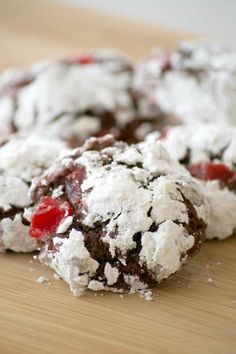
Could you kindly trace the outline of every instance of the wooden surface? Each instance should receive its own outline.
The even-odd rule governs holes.
[[[236,237],[222,242],[208,242],[203,245],[202,252],[178,274],[154,289],[155,299],[151,302],[141,299],[136,295],[127,295],[122,298],[116,294],[103,293],[96,296],[90,292],[80,298],[74,298],[63,281],[54,279],[52,272],[36,262],[31,263],[32,255],[18,255],[11,253],[0,256],[0,354],[71,353],[172,353],[203,353],[236,354]],[[126,20],[128,19],[108,17],[89,10],[33,0],[0,0],[0,69],[15,65],[23,65],[42,58],[61,54],[79,49],[108,46],[121,48],[135,57],[142,55],[151,47],[158,44],[165,45],[174,44],[178,39],[183,38],[183,34],[173,33],[165,29]],[[51,283],[37,284],[36,279],[42,275],[49,276]],[[207,282],[210,277],[213,281]]]

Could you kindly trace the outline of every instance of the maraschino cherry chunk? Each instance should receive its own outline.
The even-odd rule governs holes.
[[[191,174],[195,177],[205,181],[210,180],[219,180],[225,183],[229,182],[234,176],[235,172],[235,171],[229,169],[226,165],[222,163],[204,162],[199,162],[201,163],[197,163],[189,165],[188,168]]]
[[[86,65],[90,64],[94,61],[93,60],[92,56],[88,54],[89,55],[76,55],[72,56],[66,60],[68,61],[72,64],[75,64]]]
[[[50,236],[51,234],[56,232],[57,228],[62,220],[66,217],[72,215],[72,209],[69,203],[65,201],[48,196],[41,197],[41,199],[34,213],[31,221],[31,225],[29,233],[32,238],[37,238],[39,239],[45,236]]]

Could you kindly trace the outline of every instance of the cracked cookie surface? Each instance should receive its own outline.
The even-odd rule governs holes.
[[[161,281],[177,271],[197,252],[204,238],[208,210],[203,196],[185,168],[170,158],[160,144],[156,142],[128,145],[122,142],[116,142],[110,134],[101,139],[91,138],[84,145],[56,162],[39,180],[31,189],[32,196],[36,206],[33,214],[30,234],[41,243],[40,261],[49,265],[67,282],[75,296],[86,290],[138,291]],[[44,216],[50,215],[52,222],[44,223]]]
[[[3,125],[2,134],[7,134],[18,131],[23,132],[33,130],[41,135],[61,139],[75,147],[82,144],[86,139],[92,136],[101,136],[109,132],[123,140],[130,141],[136,141],[142,139],[144,135],[152,129],[151,123],[144,117],[138,117],[136,113],[136,103],[131,91],[131,80],[133,69],[133,63],[121,53],[117,51],[104,49],[89,53],[85,56],[81,55],[38,63],[26,69],[8,71],[0,76],[0,108],[1,120]]]
[[[211,212],[209,223],[206,234],[206,239],[212,239],[214,238],[223,239],[235,233],[236,227],[236,128],[224,123],[200,123],[196,124],[166,128],[164,134],[154,133],[150,134],[147,140],[159,139],[167,150],[171,157],[185,165],[193,176],[201,180],[205,193],[209,201]]]
[[[174,50],[153,49],[149,56],[138,64],[136,66],[133,83],[134,90],[139,98],[138,100],[140,109],[145,112],[146,116],[158,116],[161,110],[171,117],[187,123],[191,123],[201,121],[224,121],[236,126],[236,52],[235,48],[215,43],[199,42],[182,42]]]

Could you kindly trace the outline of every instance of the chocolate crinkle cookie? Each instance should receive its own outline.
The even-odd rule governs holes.
[[[170,158],[159,142],[146,142],[133,145],[115,141],[111,134],[100,138],[91,138],[80,148],[56,161],[31,189],[32,197],[35,203],[30,231],[31,237],[37,240],[41,246],[40,260],[55,270],[69,285],[74,295],[80,295],[85,289],[100,290],[110,290],[116,292],[136,291],[144,289],[167,278],[177,271],[197,253],[204,238],[208,212],[204,196],[186,169]]]
[[[109,132],[123,140],[130,141],[136,141],[142,139],[146,133],[152,130],[149,120],[141,117],[137,117],[136,110],[136,103],[132,95],[131,86],[131,80],[133,69],[133,64],[127,57],[115,50],[99,50],[84,55],[80,55],[39,63],[25,70],[11,70],[1,75],[0,80],[0,108],[1,122],[3,126],[2,130],[5,134],[19,131],[23,132],[33,130],[44,136],[55,137],[64,140],[72,146],[81,145],[89,136],[101,136]]]
[[[197,124],[175,127],[170,127],[164,130],[161,134],[157,133],[153,133],[148,136],[147,140],[159,139],[167,150],[171,157],[185,165],[193,176],[200,180],[204,188],[204,193],[209,201],[211,213],[206,234],[206,239],[212,239],[214,238],[223,239],[234,234],[236,230],[236,128],[224,123],[197,123]]]
[[[172,50],[154,49],[149,56],[137,65],[134,74],[133,87],[139,100],[139,108],[148,116],[159,115],[160,110],[170,116],[174,122],[173,116],[177,120],[189,123],[200,121],[225,121],[236,126],[236,48],[229,47],[215,43],[199,42],[184,42]]]
[[[30,220],[30,214],[31,200],[29,194],[29,189],[32,183],[32,179],[37,177],[43,173],[45,169],[49,167],[61,150],[65,149],[64,143],[52,140],[48,141],[38,137],[32,136],[13,136],[0,146],[0,237],[0,252],[11,250],[17,252],[31,252],[37,248],[37,242],[28,236]]]

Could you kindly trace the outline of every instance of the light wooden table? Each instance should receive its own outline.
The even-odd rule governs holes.
[[[143,353],[182,353],[203,353],[236,354],[236,237],[222,242],[208,242],[203,245],[201,253],[178,274],[154,289],[156,296],[153,302],[146,301],[135,295],[127,295],[122,298],[116,294],[99,294],[87,293],[84,297],[74,298],[63,281],[54,279],[52,272],[36,262],[31,263],[32,256],[12,254],[0,255],[0,354],[71,353]],[[121,18],[112,18],[85,9],[30,0],[0,0],[0,69],[15,65],[24,65],[42,58],[61,54],[79,49],[108,46],[119,47],[135,57],[142,55],[151,47],[158,44],[165,45],[172,45],[179,39],[187,36],[154,26],[146,25]],[[37,284],[36,279],[41,275],[49,276],[51,283]],[[207,282],[210,277],[214,282]]]

